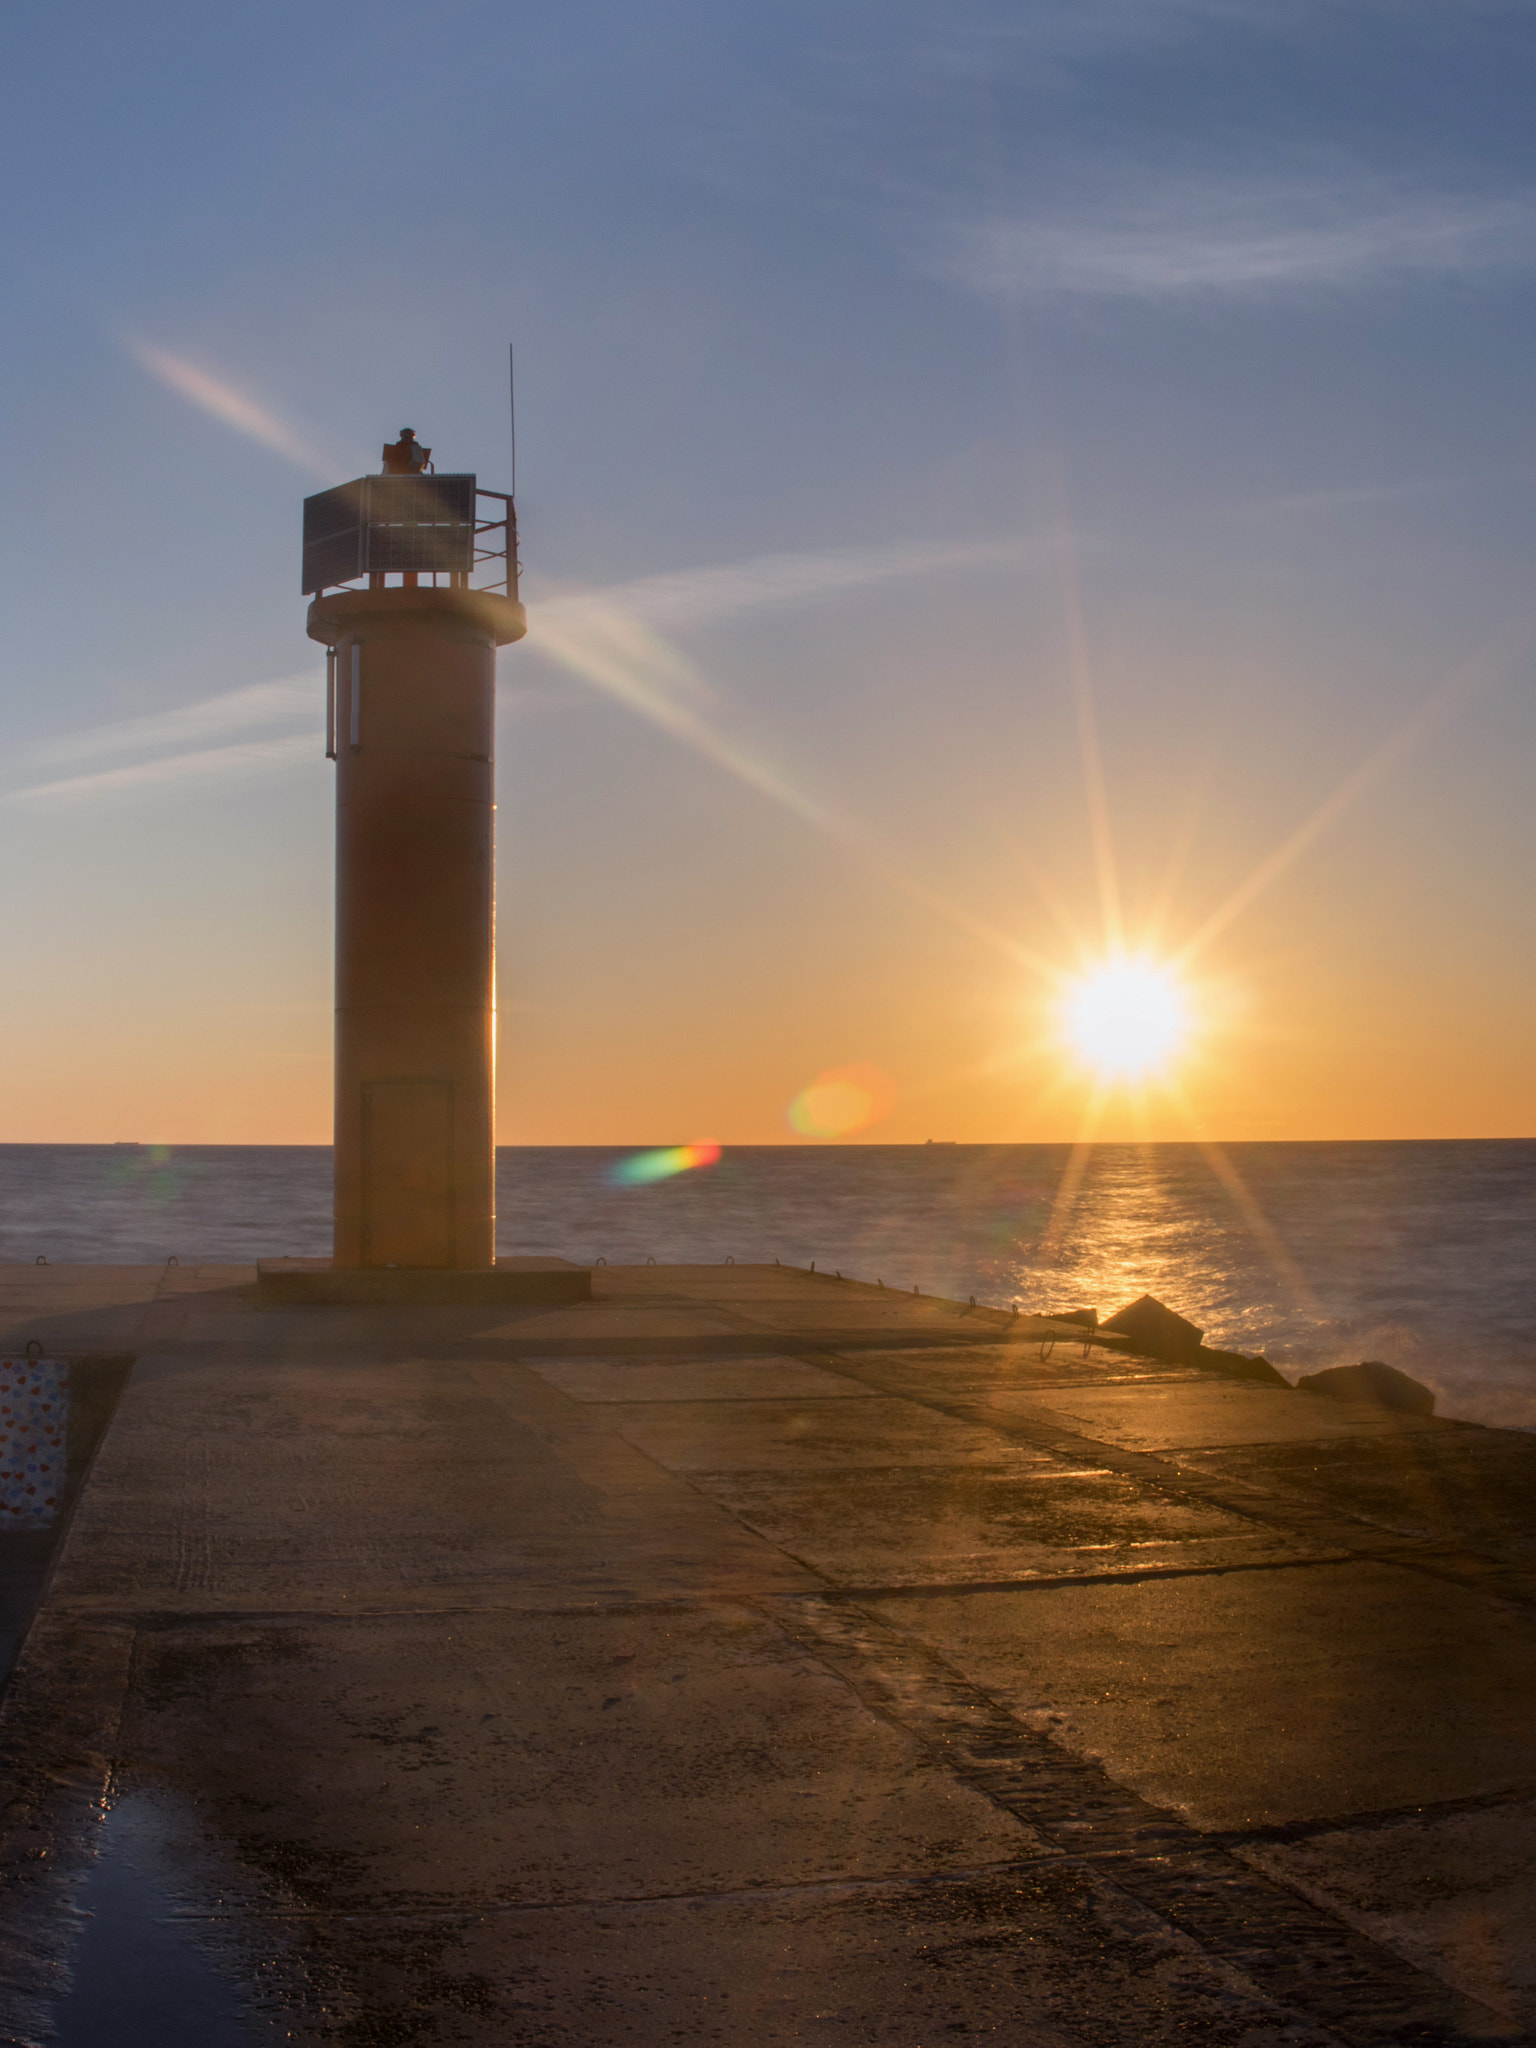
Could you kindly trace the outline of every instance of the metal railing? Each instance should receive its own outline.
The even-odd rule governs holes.
[[[501,562],[501,580],[505,596],[514,601],[518,599],[521,564],[518,555],[518,533],[514,498],[510,495],[477,486],[476,499],[494,499],[504,507],[501,519],[477,520],[475,532],[475,573],[481,573],[481,564]],[[500,547],[481,545],[481,536],[500,532],[502,537]],[[473,586],[494,589],[494,582],[490,585]]]

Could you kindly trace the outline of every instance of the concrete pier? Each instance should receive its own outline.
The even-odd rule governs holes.
[[[0,2040],[470,2044],[850,2043],[919,2048],[976,2035],[1027,2048],[1513,2042],[1536,2039],[1536,1443],[1528,1436],[1382,1412],[1119,1355],[1036,1321],[774,1267],[599,1269],[587,1303],[320,1307],[263,1303],[251,1268],[0,1268],[4,1343],[135,1359],[0,1709]]]

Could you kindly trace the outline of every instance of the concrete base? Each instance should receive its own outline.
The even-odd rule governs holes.
[[[0,1267],[0,1341],[71,1357],[137,1352],[137,1363],[83,1487],[0,1710],[0,2043],[599,2048],[1083,2048],[1536,2048],[1536,1440],[1050,1341],[1072,1327],[771,1265],[564,1268],[591,1283],[590,1303],[253,1312],[251,1267]]]
[[[549,1305],[587,1301],[591,1296],[590,1270],[558,1258],[523,1257],[498,1261],[493,1267],[464,1269],[375,1268],[337,1268],[331,1260],[283,1258],[258,1261],[257,1280],[260,1297],[267,1302],[306,1306],[359,1304],[474,1305],[500,1303]]]

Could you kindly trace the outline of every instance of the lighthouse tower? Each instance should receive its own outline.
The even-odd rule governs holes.
[[[263,1261],[262,1292],[279,1298],[333,1300],[557,1298],[586,1294],[587,1273],[557,1260],[495,1263],[494,1122],[495,990],[494,885],[494,730],[496,650],[524,637],[512,500],[479,488],[473,473],[434,474],[410,432],[385,449],[385,474],[360,478],[305,500],[303,553],[308,635],[327,648],[327,754],[336,761],[334,1259]]]

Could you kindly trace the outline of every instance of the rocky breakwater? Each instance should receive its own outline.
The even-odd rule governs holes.
[[[1092,1315],[1097,1332],[1124,1340],[1124,1347],[1136,1355],[1166,1363],[1197,1367],[1227,1377],[1280,1386],[1292,1384],[1265,1358],[1206,1346],[1201,1328],[1147,1293],[1100,1323],[1092,1310],[1072,1312],[1072,1319],[1085,1322]],[[1356,1365],[1339,1367],[1301,1377],[1296,1389],[1336,1400],[1362,1403],[1402,1413],[1431,1416],[1435,1409],[1434,1391],[1382,1361],[1364,1361]]]

